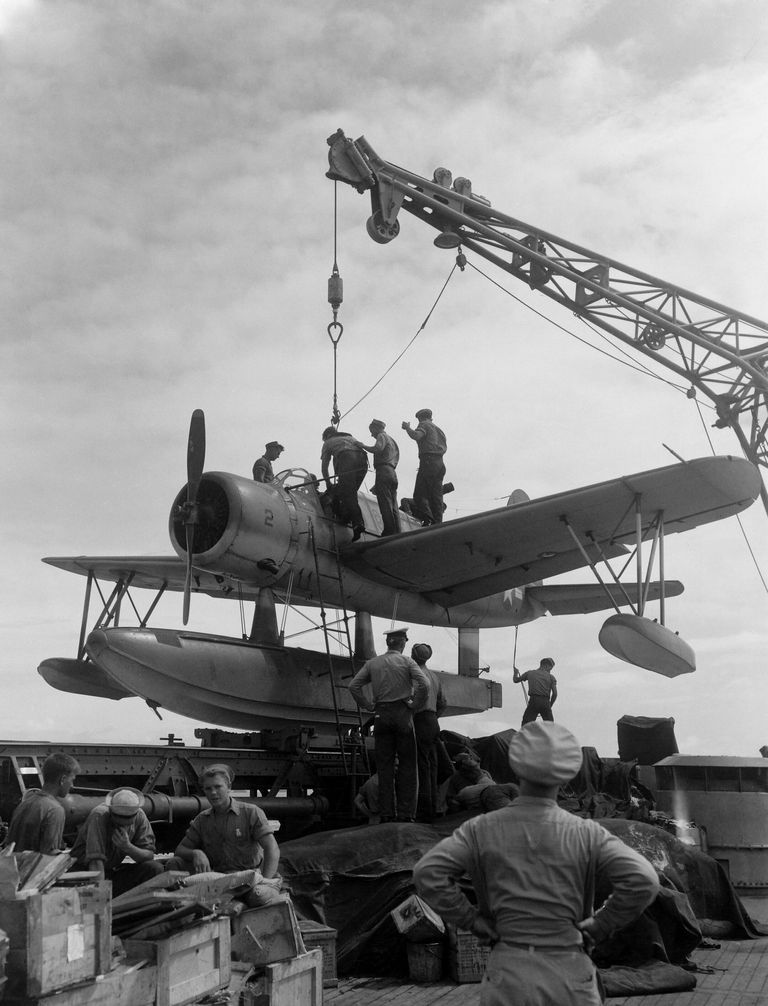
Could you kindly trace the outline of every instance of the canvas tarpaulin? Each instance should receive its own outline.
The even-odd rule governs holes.
[[[392,823],[327,832],[281,843],[281,871],[291,891],[298,914],[337,929],[337,963],[340,973],[406,974],[405,947],[388,914],[413,892],[412,868],[421,855],[465,819],[456,816],[442,820],[438,825]],[[617,964],[633,966],[652,959],[678,965],[700,940],[699,919],[714,919],[728,922],[736,939],[758,935],[719,864],[695,848],[686,846],[660,828],[632,821],[608,819],[600,823],[650,860],[661,877],[664,890],[644,915],[631,928],[601,948],[598,960],[602,967]]]

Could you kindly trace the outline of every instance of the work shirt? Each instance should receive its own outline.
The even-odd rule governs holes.
[[[65,810],[58,799],[41,789],[30,789],[25,794],[21,802],[13,812],[5,845],[15,844],[14,852],[33,851],[50,855],[61,850],[63,841],[63,833],[65,822]]]
[[[141,849],[155,851],[155,837],[150,824],[143,810],[139,809],[133,817],[125,817],[115,821],[111,816],[109,807],[105,804],[100,804],[91,811],[79,831],[71,852],[76,861],[76,869],[87,869],[90,861],[103,861],[106,876],[121,865],[126,855],[124,851],[116,848],[112,842],[112,834],[119,829],[124,829],[131,844]]]
[[[182,843],[192,849],[201,849],[207,856],[210,862],[211,870],[224,873],[258,869],[263,861],[263,851],[259,839],[274,833],[274,829],[259,806],[230,799],[230,805],[225,814],[215,813],[212,807],[204,810],[191,821]]]
[[[445,454],[447,447],[446,437],[443,431],[430,420],[421,420],[412,434],[413,439],[417,439],[419,456],[433,454],[441,456]]]
[[[335,460],[338,455],[347,451],[352,451],[359,455],[361,460],[361,466],[367,470],[368,464],[365,452],[357,443],[354,437],[346,433],[339,433],[324,440],[321,452],[321,464],[327,465],[331,458]]]
[[[547,670],[537,668],[520,674],[520,680],[528,682],[529,699],[539,697],[549,700],[553,686],[556,686],[556,678]]]
[[[253,479],[258,482],[267,483],[274,481],[274,471],[271,463],[264,455],[254,463],[252,471]]]
[[[398,445],[392,437],[382,430],[377,436],[372,450],[373,464],[374,469],[384,466],[397,467],[400,454]]]
[[[426,853],[413,869],[417,893],[447,921],[471,930],[478,913],[493,921],[501,942],[531,945],[544,949],[578,949],[583,943],[577,924],[592,914],[595,885],[607,881],[613,892],[595,915],[595,934],[598,941],[630,923],[652,902],[660,886],[655,871],[649,862],[593,820],[579,818],[558,807],[554,800],[520,796],[507,808],[472,818]],[[479,906],[472,905],[458,886],[463,874],[470,875]]]
[[[418,708],[425,700],[428,692],[427,680],[416,662],[410,658],[395,650],[388,650],[385,654],[377,656],[367,661],[350,682],[349,690],[358,706],[367,711],[371,711],[381,704],[414,699],[414,708]],[[370,685],[373,697],[373,708],[368,702],[363,691],[364,685]]]
[[[426,679],[427,683],[427,694],[421,705],[417,705],[414,701],[414,712],[419,712],[430,711],[440,716],[446,707],[446,702],[443,694],[441,682],[435,672],[428,668],[419,665],[419,668]]]

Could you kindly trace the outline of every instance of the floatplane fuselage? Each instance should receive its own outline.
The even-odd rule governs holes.
[[[46,562],[89,577],[77,660],[55,658],[42,662],[39,671],[55,688],[112,698],[138,694],[152,705],[221,725],[251,730],[297,720],[306,725],[349,724],[359,718],[345,682],[374,651],[370,616],[412,624],[451,627],[459,631],[459,673],[443,675],[449,713],[479,712],[501,704],[501,686],[479,676],[479,629],[519,625],[546,614],[575,614],[628,606],[633,614],[615,617],[600,639],[615,656],[670,676],[694,670],[693,651],[664,625],[664,600],[684,589],[678,581],[650,580],[655,557],[661,570],[665,536],[729,516],[750,505],[759,493],[760,475],[748,461],[730,457],[697,459],[533,500],[518,492],[506,507],[425,527],[413,516],[402,512],[400,533],[383,537],[377,501],[364,491],[358,494],[366,530],[356,541],[351,529],[332,515],[332,491],[321,494],[319,481],[303,469],[291,469],[267,484],[224,472],[203,473],[204,416],[197,410],[190,428],[187,483],[170,508],[169,531],[176,556],[57,558]],[[148,615],[136,629],[118,625],[124,594],[136,587],[154,589],[160,597],[167,589],[184,593],[184,624],[192,594],[256,602],[253,627],[247,640],[148,626]],[[275,615],[275,604],[320,609],[326,629],[326,653],[285,646]],[[116,583],[90,634],[86,636],[91,583],[98,578]],[[325,609],[339,610],[350,643],[344,656],[330,654]],[[594,566],[635,559],[636,582],[602,579]],[[586,566],[593,568],[595,584],[544,584],[545,578]],[[645,618],[645,605],[659,599],[662,613],[658,622]],[[347,614],[354,613],[354,645],[350,638]]]

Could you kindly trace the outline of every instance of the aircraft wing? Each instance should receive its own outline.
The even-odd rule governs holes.
[[[597,582],[582,584],[546,584],[530,586],[526,589],[526,597],[535,605],[539,602],[551,615],[584,614],[613,608],[612,601],[618,605],[627,604],[627,596],[633,604],[638,604],[639,594],[636,583],[625,583],[622,590],[615,583],[605,583],[605,589]],[[664,596],[668,598],[680,595],[684,591],[683,583],[675,580],[664,580]],[[661,595],[661,585],[657,582],[653,582],[648,585],[646,602],[657,601]]]
[[[754,465],[742,458],[712,457],[676,464],[533,500],[372,541],[356,542],[343,550],[344,565],[373,581],[422,594],[447,608],[588,565],[569,532],[566,521],[572,526],[582,542],[597,541],[606,557],[612,558],[626,552],[636,533],[635,501],[639,498],[642,506],[642,529],[645,534],[659,511],[663,512],[665,535],[681,532],[735,514],[753,503],[760,491],[760,474]],[[588,552],[597,562],[600,557],[592,546]]]
[[[90,573],[98,580],[127,583],[131,587],[144,588],[156,590],[184,591],[186,568],[182,559],[174,556],[110,556],[48,557],[42,561],[66,571],[86,576]],[[193,568],[193,590],[214,597],[233,597],[254,600],[259,591],[240,581]]]

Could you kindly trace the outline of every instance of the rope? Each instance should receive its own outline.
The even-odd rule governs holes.
[[[420,327],[404,348],[379,378],[362,397],[357,400],[347,411],[340,416],[340,419],[347,416],[371,394],[392,370],[413,344],[424,329],[429,321],[459,264],[455,262],[447,278],[443,284],[435,300]]]
[[[334,182],[333,242],[333,263],[332,272],[328,282],[328,301],[332,309],[333,319],[326,329],[333,346],[333,404],[331,424],[337,426],[341,418],[338,407],[337,384],[337,347],[343,333],[343,326],[338,320],[338,311],[343,300],[343,282],[339,272],[337,260],[338,222],[338,211],[337,182]]]
[[[616,362],[667,385],[688,397],[688,390],[656,373],[630,356],[629,352],[616,347],[609,337],[584,319],[579,320],[597,336],[622,353],[627,358],[623,359],[587,341],[565,326],[555,321],[512,292],[468,260],[467,264],[486,280],[533,313],[553,326],[586,346]]]
[[[748,551],[756,570],[758,576],[766,593],[768,593],[768,584],[765,577],[762,572],[757,558],[752,547],[740,516],[735,514],[737,520]],[[702,426],[711,451],[714,457],[716,453],[708,429],[704,420],[698,400],[694,399]]]
[[[515,632],[513,652],[513,669],[516,664],[516,655],[518,635],[519,626],[517,624],[515,627]],[[527,704],[528,700],[528,695],[523,681],[519,681],[521,686],[526,704]]]

